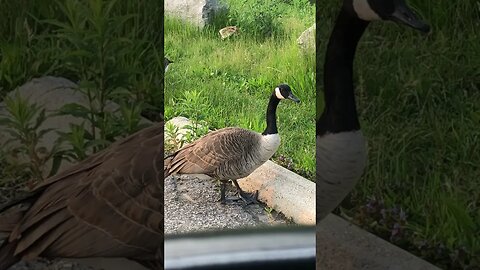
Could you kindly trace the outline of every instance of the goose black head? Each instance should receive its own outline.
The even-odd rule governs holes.
[[[274,93],[277,98],[281,100],[284,99],[289,99],[297,103],[301,102],[300,101],[292,92],[290,86],[286,84],[280,84],[275,88]]]
[[[430,28],[427,24],[420,19],[418,17],[406,3],[405,0],[344,0],[344,4],[349,10],[354,12],[357,17],[365,21],[386,20],[394,21],[406,25],[423,32],[429,32]]]

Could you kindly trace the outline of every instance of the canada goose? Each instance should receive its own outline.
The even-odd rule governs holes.
[[[166,57],[164,57],[164,62],[165,72],[167,72],[169,65],[169,64],[174,63],[174,62]]]
[[[353,188],[363,173],[366,163],[366,143],[361,131],[356,109],[353,80],[353,62],[357,44],[370,21],[379,20],[390,20],[400,22],[423,32],[429,32],[429,26],[417,18],[413,11],[409,8],[403,0],[345,0],[338,16],[328,44],[324,66],[324,93],[325,109],[316,124],[317,157],[316,162],[317,206],[316,220],[321,220],[337,206]]]
[[[247,204],[256,202],[256,194],[249,194],[241,190],[236,180],[247,176],[273,156],[280,144],[280,139],[277,128],[276,117],[276,112],[277,106],[282,99],[289,99],[298,103],[300,100],[293,95],[290,87],[286,84],[279,84],[271,94],[267,109],[266,118],[267,125],[265,130],[261,133],[237,127],[230,127],[221,129],[210,133],[192,143],[187,145],[174,153],[166,157],[164,162],[165,170],[165,177],[174,174],[205,174],[222,182],[220,201],[224,204],[226,203],[225,194],[226,183],[231,179],[238,190],[240,198]]]
[[[163,123],[157,123],[130,136],[93,155],[80,163],[40,183],[33,191],[23,198],[0,207],[0,235],[8,235],[0,248],[0,270],[4,270],[20,260],[38,257],[53,258],[110,257],[122,257],[136,261],[152,269],[163,269],[163,176],[161,172],[163,160]]]

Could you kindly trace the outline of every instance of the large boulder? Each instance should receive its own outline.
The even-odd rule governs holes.
[[[299,38],[297,40],[298,45],[305,51],[303,52],[315,52],[315,40],[316,24],[314,23],[313,25],[303,32]]]
[[[219,2],[218,0],[165,0],[164,5],[165,13],[174,17],[177,17],[183,20],[191,23],[200,27],[210,24],[217,15],[226,13],[228,9],[227,5]]]

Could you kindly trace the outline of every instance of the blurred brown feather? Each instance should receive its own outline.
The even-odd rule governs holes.
[[[8,237],[0,248],[0,270],[4,270],[21,259],[28,259],[37,257],[56,258],[107,257],[122,257],[134,260],[153,269],[163,269],[163,193],[163,176],[161,170],[163,166],[163,121],[138,132],[116,143],[67,170],[40,183],[28,196],[0,208],[0,234]]]

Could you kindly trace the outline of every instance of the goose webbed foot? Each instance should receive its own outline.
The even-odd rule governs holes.
[[[239,196],[243,201],[245,206],[249,205],[250,204],[258,204],[258,190],[253,193],[245,192],[241,190],[239,190]]]
[[[225,204],[235,202],[242,200],[245,207],[246,206],[250,204],[257,204],[258,202],[258,191],[251,193],[243,191],[236,180],[232,180],[236,187],[238,191],[238,197],[232,197],[226,198],[226,186],[228,181],[221,181],[221,196],[219,200],[220,204]]]
[[[239,196],[243,201],[245,205],[246,206],[250,204],[258,204],[258,190],[253,193],[246,192],[241,189],[237,181],[236,180],[232,180],[238,191]]]
[[[222,179],[221,184],[221,196],[219,200],[218,200],[220,203],[226,205],[224,204],[236,202],[241,199],[237,197],[231,197],[227,198],[226,195],[226,188],[228,181],[223,181]]]

